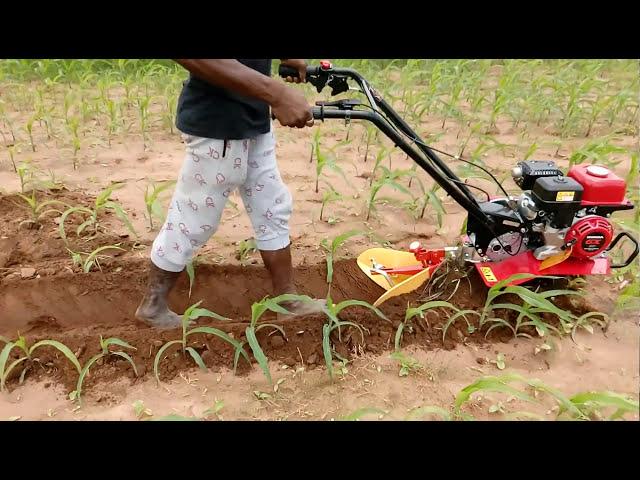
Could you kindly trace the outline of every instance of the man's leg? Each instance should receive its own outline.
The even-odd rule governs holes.
[[[196,249],[203,245],[216,231],[229,196],[236,187],[245,180],[246,156],[240,141],[227,141],[227,151],[223,153],[224,141],[190,136],[185,136],[187,154],[180,173],[164,225],[153,243],[151,254],[151,264],[147,290],[135,316],[157,328],[166,329],[180,326],[182,318],[168,308],[167,299],[180,274],[191,259]]]
[[[275,295],[286,293],[296,293],[290,248],[289,221],[292,210],[292,196],[281,178],[277,165],[275,153],[275,138],[272,132],[253,139],[249,143],[247,179],[240,191],[245,207],[250,218],[256,235],[256,243],[266,267],[270,274]],[[313,303],[292,302],[284,307],[296,315],[318,313],[326,303],[321,300]]]

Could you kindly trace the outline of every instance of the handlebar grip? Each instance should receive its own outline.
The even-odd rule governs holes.
[[[278,72],[280,77],[284,78],[288,77],[297,78],[299,75],[298,70],[292,67],[291,67],[284,65],[280,65],[279,70]]]
[[[285,65],[280,64],[278,73],[280,77],[285,78],[287,77],[298,78],[299,76],[298,70],[292,67]],[[307,77],[313,75],[317,75],[321,67],[315,66],[307,66]]]
[[[323,120],[324,116],[322,107],[312,107],[311,112],[314,120]],[[271,112],[271,119],[275,121],[276,119],[275,115]]]

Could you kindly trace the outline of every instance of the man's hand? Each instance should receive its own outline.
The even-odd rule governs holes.
[[[313,117],[311,112],[311,108],[303,94],[295,89],[287,86],[281,83],[282,91],[271,104],[272,114],[283,126],[301,128],[313,125]]]
[[[281,59],[281,64],[295,69],[298,71],[298,77],[286,77],[285,81],[292,83],[305,83],[306,81],[307,62],[303,59]]]

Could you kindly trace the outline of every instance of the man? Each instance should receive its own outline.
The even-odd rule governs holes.
[[[275,154],[275,138],[271,128],[271,113],[283,126],[301,128],[314,124],[311,109],[302,93],[271,77],[271,59],[178,59],[178,63],[191,73],[179,99],[176,125],[183,135],[186,146],[186,155],[164,225],[152,246],[150,271],[147,290],[135,316],[160,330],[180,326],[180,316],[168,309],[167,298],[178,277],[197,249],[205,243],[216,231],[229,195],[238,188],[253,227],[257,246],[272,280],[274,295],[296,292],[290,251],[289,220],[292,209],[292,198],[278,171]],[[315,303],[292,302],[285,307],[295,315],[319,312],[324,302]],[[306,61],[286,59],[281,62],[299,71],[299,79],[287,78],[289,82],[306,81]]]

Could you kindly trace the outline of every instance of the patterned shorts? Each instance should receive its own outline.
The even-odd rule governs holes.
[[[290,245],[289,220],[292,210],[292,198],[278,171],[275,153],[275,135],[271,132],[251,139],[241,140],[220,140],[184,135],[187,155],[182,167],[163,227],[153,243],[151,259],[155,265],[163,270],[177,272],[182,271],[195,253],[217,230],[224,208],[231,193],[238,189],[254,229],[257,247],[261,250],[278,250]]]

